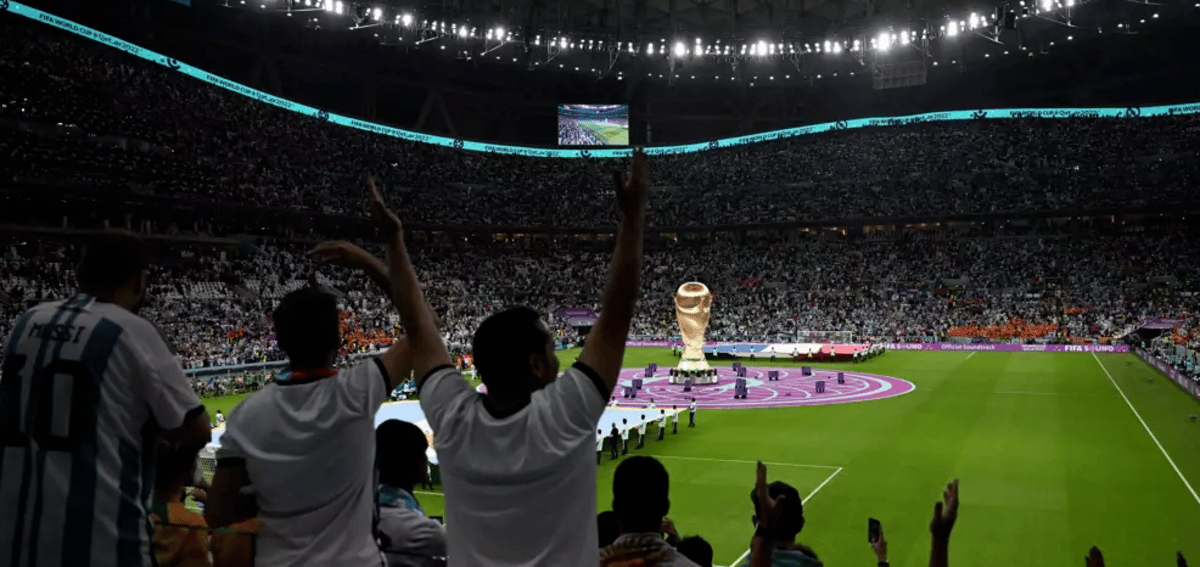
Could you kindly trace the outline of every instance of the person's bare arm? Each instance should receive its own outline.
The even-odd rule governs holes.
[[[629,177],[615,174],[616,192],[621,218],[603,297],[603,305],[598,321],[589,333],[579,361],[597,373],[607,389],[603,394],[607,400],[616,385],[628,335],[641,286],[647,183],[646,155],[639,149],[635,149]]]
[[[212,482],[204,512],[206,523],[212,529],[220,528],[255,517],[257,513],[256,496],[242,492],[243,488],[251,484],[243,462],[232,463],[219,463]]]
[[[387,265],[380,259],[359,247],[347,241],[327,241],[318,245],[309,254],[322,262],[346,267],[362,271],[388,295],[393,297],[393,291]],[[393,344],[381,357],[385,369],[390,390],[393,390],[407,379],[412,370],[409,342],[406,337],[398,337]]]
[[[948,550],[950,535],[957,518],[959,502],[959,482],[957,478],[946,487],[942,500],[935,503],[934,514],[930,526],[932,541],[930,561],[930,567],[948,567]]]
[[[754,567],[771,567],[776,538],[772,535],[777,528],[777,523],[782,511],[783,496],[774,499],[769,496],[766,465],[760,461],[757,464],[755,490],[758,503],[758,524],[750,545],[750,559],[749,566]]]
[[[386,207],[372,179],[368,177],[367,186],[374,216],[388,243],[388,272],[391,292],[406,332],[411,369],[417,377],[416,386],[419,392],[431,370],[444,366],[452,365],[452,359],[440,335],[435,314],[425,299],[418,279],[405,245],[402,224],[396,215]]]

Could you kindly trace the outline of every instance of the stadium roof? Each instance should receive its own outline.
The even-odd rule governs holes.
[[[533,18],[530,23],[537,27],[630,34],[643,33],[703,33],[713,40],[724,36],[747,37],[763,33],[794,35],[830,34],[845,26],[853,27],[879,20],[907,21],[940,14],[946,9],[962,3],[943,0],[637,0],[631,3],[611,0],[518,0],[509,5],[524,11]],[[980,10],[994,10],[993,6],[981,2]]]

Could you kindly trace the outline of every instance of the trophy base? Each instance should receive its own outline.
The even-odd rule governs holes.
[[[677,366],[677,369],[683,371],[687,371],[708,370],[710,367],[705,357],[701,356],[700,358],[682,358]]]
[[[697,369],[690,369],[686,368],[681,364],[678,368],[669,370],[668,383],[676,385],[685,384],[689,382],[693,385],[709,385],[718,383],[719,379],[718,373],[716,369],[709,368]]]

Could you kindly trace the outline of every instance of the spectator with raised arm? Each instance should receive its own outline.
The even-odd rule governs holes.
[[[289,367],[272,385],[250,396],[229,417],[217,456],[217,469],[205,514],[210,527],[217,528],[248,518],[257,510],[264,524],[255,546],[255,564],[260,567],[279,565],[365,566],[384,563],[374,534],[375,488],[372,480],[375,460],[374,415],[388,396],[409,374],[410,362],[408,342],[400,339],[378,358],[347,368],[333,368],[341,341],[337,300],[326,290],[309,286],[286,295],[274,313],[275,331],[280,348],[288,355]],[[412,303],[406,288],[396,284],[405,277],[396,267],[397,250],[402,251],[399,222],[384,208],[372,183],[368,182],[373,207],[386,233],[393,264],[389,271],[376,257],[347,242],[321,243],[312,253],[321,260],[363,270],[380,285],[393,290],[393,298],[407,324],[426,322],[432,327],[432,316],[422,319],[408,308]],[[412,361],[423,361],[430,350],[428,334],[414,336]]]
[[[646,159],[641,150],[635,150],[629,178],[616,174],[616,192],[621,218],[604,294],[604,304],[578,361],[560,376],[551,331],[535,310],[520,307],[504,311],[486,319],[475,333],[472,352],[487,393],[478,394],[449,363],[449,357],[415,363],[421,405],[435,433],[445,491],[450,566],[534,566],[595,565],[599,557],[595,508],[596,468],[592,460],[593,432],[617,381],[636,301],[640,293],[646,199]],[[445,352],[429,317],[429,324],[407,329],[415,352],[422,353],[417,337]],[[399,284],[408,295],[407,301],[428,312],[410,264]],[[406,325],[411,325],[410,312],[400,309]]]
[[[959,481],[956,479],[947,485],[943,495],[943,500],[935,503],[933,517],[930,524],[930,529],[932,537],[932,547],[930,559],[930,567],[945,567],[949,566],[948,551],[950,535],[957,518],[959,503]],[[1093,548],[1098,556],[1098,549]]]
[[[794,487],[780,481],[767,483],[767,467],[760,461],[757,465],[756,484],[750,495],[756,515],[752,519],[756,528],[751,544],[750,557],[746,567],[821,567],[823,564],[811,548],[795,541],[804,526],[803,501]]]

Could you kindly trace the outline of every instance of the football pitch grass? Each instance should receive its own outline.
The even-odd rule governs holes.
[[[929,550],[928,520],[946,482],[960,477],[962,505],[950,549],[955,566],[1078,565],[1092,544],[1101,547],[1109,565],[1173,565],[1176,550],[1200,563],[1200,500],[1192,489],[1200,485],[1200,425],[1187,418],[1200,412],[1200,404],[1134,355],[1103,354],[893,351],[863,364],[814,364],[902,378],[916,384],[916,391],[893,398],[849,404],[763,409],[699,409],[696,429],[686,428],[686,414],[678,433],[659,443],[651,426],[645,448],[628,453],[659,457],[671,474],[671,516],[682,536],[700,534],[714,546],[714,564],[727,566],[745,553],[752,533],[750,494],[757,459],[769,463],[769,478],[790,483],[804,496],[807,523],[799,539],[813,547],[827,565],[872,565],[875,559],[866,540],[867,518],[882,520],[893,566],[927,565]],[[666,348],[630,348],[623,366],[643,367],[653,361],[668,367],[677,361]],[[610,509],[612,476],[617,463],[606,456],[598,471],[598,510]],[[444,502],[437,492],[420,492],[418,496],[429,515],[442,515]],[[233,396],[207,401],[210,409],[230,410]],[[559,352],[564,367],[575,360],[578,349]]]

